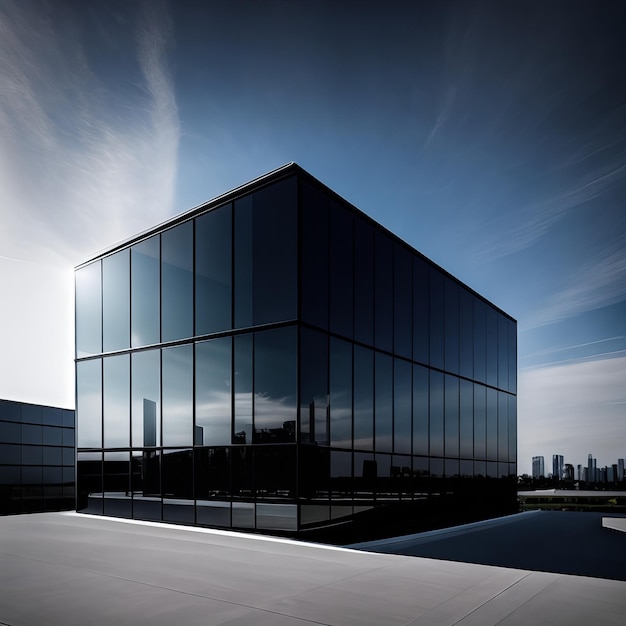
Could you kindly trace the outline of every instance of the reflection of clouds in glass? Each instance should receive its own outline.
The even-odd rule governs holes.
[[[287,396],[280,398],[273,398],[267,394],[263,393],[256,393],[254,407],[257,424],[260,422],[270,422],[269,418],[274,418],[272,423],[278,424],[282,426],[282,422],[296,419],[297,412],[296,407],[295,396]]]

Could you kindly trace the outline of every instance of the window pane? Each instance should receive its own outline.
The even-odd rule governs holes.
[[[197,448],[195,451],[195,492],[196,498],[204,500],[226,498],[230,495],[230,463],[229,448]]]
[[[464,380],[460,380],[460,457],[472,458],[473,454],[474,435],[473,428],[473,386],[471,382]]]
[[[102,351],[102,321],[101,262],[97,261],[76,271],[75,275],[76,287],[76,358],[98,354]]]
[[[347,209],[337,203],[331,201],[330,206],[330,325],[331,331],[349,338],[353,337],[354,282],[353,273],[354,260],[353,255],[353,216]]]
[[[104,352],[128,348],[130,341],[130,287],[129,250],[123,250],[104,259],[102,263],[103,297],[103,348]]]
[[[228,204],[195,219],[195,231],[196,321],[195,335],[199,335],[231,329],[232,267],[232,205]]]
[[[302,217],[301,232],[301,265],[302,277],[301,292],[302,304],[301,311],[304,320],[325,329],[328,328],[328,197],[315,187],[304,181],[301,186]]]
[[[410,363],[400,359],[394,359],[394,411],[393,415],[394,427],[394,452],[399,453],[411,453],[412,419],[412,369]]]
[[[255,333],[254,340],[254,440],[259,443],[274,443],[295,441],[295,433],[297,409],[296,404],[296,329],[292,327]]]
[[[132,347],[155,344],[159,342],[160,321],[159,312],[160,308],[159,285],[160,278],[159,273],[160,244],[159,236],[157,235],[131,247],[132,283]]]
[[[103,492],[104,515],[115,516],[130,517],[131,515],[130,480],[130,474],[129,451],[122,452],[105,452],[103,466]]]
[[[517,462],[517,406],[516,397],[508,395],[508,434],[509,456],[509,461],[513,462]]]
[[[300,425],[300,443],[315,443],[323,445],[327,444],[328,396],[328,335],[306,329],[301,329],[300,359],[301,375],[300,380],[301,388]]]
[[[194,431],[194,445],[231,445],[231,353],[232,339],[228,337],[196,344],[195,354],[196,364],[196,422]]]
[[[347,342],[331,337],[330,342],[330,440],[331,446],[351,448],[352,444],[352,345]]]
[[[502,315],[498,315],[498,384],[497,382],[498,388],[505,390],[509,390],[509,358],[508,354],[509,348],[509,320]]]
[[[498,415],[497,391],[493,389],[487,388],[487,420],[486,424],[487,446],[487,459],[493,460],[497,460],[498,434]]]
[[[192,336],[193,332],[193,222],[189,221],[164,232],[161,236],[161,276],[162,286],[161,305],[162,341],[170,341]]]
[[[374,308],[374,257],[373,230],[371,226],[362,219],[355,220],[354,243],[354,335],[356,340],[369,345],[373,345],[374,326],[373,322]]]
[[[184,345],[162,350],[162,412],[163,446],[179,446],[193,445],[193,367],[192,360],[193,354],[192,345]]]
[[[377,348],[390,352],[393,348],[393,304],[394,300],[393,285],[393,247],[392,242],[386,234],[376,231],[375,236],[375,311],[374,315],[375,325],[375,344]]]
[[[486,356],[487,376],[486,380],[487,384],[495,387],[498,383],[498,313],[490,307],[487,307],[486,312]]]
[[[252,213],[253,203],[252,196],[250,195],[235,202],[234,262],[235,314],[235,328],[241,328],[251,326],[253,322],[253,242]]]
[[[517,327],[515,322],[509,320],[509,335],[508,339],[509,343],[508,355],[509,363],[509,391],[513,393],[517,393]]]
[[[160,445],[160,351],[156,349],[132,354],[132,447],[155,446]]]
[[[503,461],[508,461],[509,450],[508,417],[508,394],[501,392],[497,392],[498,396],[498,460]]]
[[[253,346],[252,335],[234,336],[234,411],[235,409],[233,443],[240,444],[252,443],[253,387]]]
[[[474,384],[474,457],[478,459],[486,459],[486,386]]]
[[[444,328],[445,284],[443,275],[438,269],[430,268],[430,308],[429,315],[430,337],[430,364],[435,367],[444,369]]]
[[[375,414],[374,418],[375,430],[375,451],[391,452],[393,443],[393,421],[392,417],[393,403],[392,370],[392,358],[387,355],[377,352],[375,355]]]
[[[373,351],[360,346],[354,345],[354,449],[373,451],[373,434],[374,424],[373,419],[374,399],[373,395],[374,379],[373,373],[374,367]]]
[[[97,359],[77,363],[77,443],[79,448],[102,447],[102,383],[101,360]]]
[[[103,359],[103,393],[104,403],[103,407],[104,419],[104,447],[128,447],[130,436],[130,356],[126,354]]]
[[[429,397],[430,419],[430,430],[429,435],[431,455],[443,455],[444,449],[444,378],[442,373],[430,369],[430,379],[429,383],[430,392]]]
[[[473,314],[474,308],[473,303],[474,297],[466,289],[460,288],[460,320],[459,359],[460,357],[459,371],[461,375],[469,378],[473,378],[473,332],[474,328],[473,323]]]
[[[476,298],[474,301],[474,379],[480,382],[486,382],[486,309],[486,305]]]
[[[422,454],[427,455],[429,452],[429,369],[414,364],[413,369],[413,454]]]
[[[102,514],[102,452],[78,452],[76,466],[77,484],[76,488],[77,494],[77,511]]]
[[[425,261],[415,256],[413,262],[413,359],[424,364],[429,364],[430,339],[429,330],[430,305],[429,276],[429,267]]]
[[[457,374],[459,371],[459,287],[455,282],[446,277],[445,285],[445,370]]]
[[[297,180],[295,176],[253,193],[253,321],[255,325],[279,321],[295,319],[297,312]]]
[[[412,357],[413,340],[412,335],[413,314],[412,305],[412,254],[397,243],[394,247],[394,278],[393,282],[394,294],[394,353],[408,358]]]
[[[445,455],[448,457],[458,457],[459,453],[459,380],[456,376],[445,375]]]

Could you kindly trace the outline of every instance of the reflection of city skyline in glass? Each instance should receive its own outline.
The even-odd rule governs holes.
[[[143,433],[144,445],[152,447],[157,445],[157,403],[146,398],[143,398]]]

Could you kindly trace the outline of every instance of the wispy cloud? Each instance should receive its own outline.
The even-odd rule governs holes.
[[[593,453],[602,465],[615,463],[618,458],[624,458],[624,443],[626,439],[626,423],[624,416],[626,365],[626,356],[595,360],[522,370],[519,377],[518,390],[518,449],[520,472],[528,472],[532,455],[564,454],[567,462],[575,464],[584,462],[589,452]]]
[[[171,30],[164,4],[150,2],[142,6],[141,30],[128,38],[127,21],[118,18],[107,25],[109,43],[129,38],[131,56],[115,66],[113,50],[90,45],[84,22],[71,13],[76,7],[35,2],[8,2],[0,5],[0,218],[0,251],[7,256],[43,262],[77,263],[88,254],[168,216],[172,211],[180,130],[172,78],[167,67],[167,53]]]

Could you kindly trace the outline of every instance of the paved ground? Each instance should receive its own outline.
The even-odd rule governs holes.
[[[603,519],[610,517],[601,513],[562,511],[531,511],[524,513],[464,526],[380,541],[355,544],[359,548],[379,552],[417,556],[531,570],[597,577],[626,581],[626,533],[603,526]],[[610,516],[614,520],[626,521],[626,516]]]
[[[301,626],[305,624],[360,625],[473,625],[584,624],[623,625],[626,612],[626,586],[624,582],[395,555],[369,553],[250,535],[138,523],[64,513],[48,513],[0,518],[0,623],[16,626],[91,624],[210,625]]]

